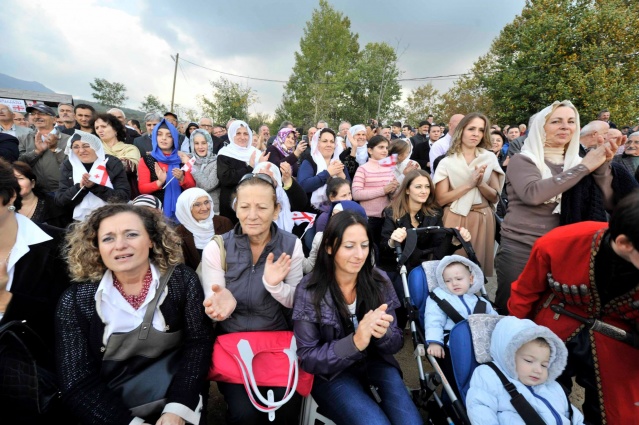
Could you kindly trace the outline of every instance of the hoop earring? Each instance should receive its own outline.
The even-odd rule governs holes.
[[[8,210],[11,212],[15,212],[16,208],[14,205],[12,205],[8,207]]]

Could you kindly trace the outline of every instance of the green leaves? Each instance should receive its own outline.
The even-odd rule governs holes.
[[[169,110],[157,97],[152,94],[148,94],[144,99],[140,106],[141,110],[147,113],[151,112],[155,112],[163,114]]]
[[[92,94],[93,98],[104,106],[115,107],[121,107],[128,98],[126,95],[126,87],[121,83],[113,82],[113,83],[101,78],[94,78],[94,82],[89,84],[94,91]]]
[[[214,89],[212,98],[208,98],[203,95],[199,96],[198,101],[200,107],[205,115],[211,117],[215,123],[225,123],[232,118],[248,121],[249,117],[249,107],[259,101],[255,91],[251,88],[221,77],[216,81],[210,81],[212,88]]]

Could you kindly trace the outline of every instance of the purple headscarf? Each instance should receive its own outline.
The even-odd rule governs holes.
[[[294,152],[295,146],[289,150],[286,149],[284,143],[290,133],[295,130],[288,128],[283,128],[278,132],[276,137],[273,142],[273,146],[275,146],[284,156],[288,156]]]

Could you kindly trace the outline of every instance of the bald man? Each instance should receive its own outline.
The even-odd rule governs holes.
[[[452,135],[453,135],[456,128],[460,121],[464,118],[464,114],[454,114],[450,119],[448,125],[448,132],[445,136],[438,140],[431,146],[429,154],[429,161],[431,165],[431,178],[434,177],[435,169],[435,160],[446,153],[450,147]]]
[[[604,121],[598,120],[594,120],[583,126],[580,132],[580,141],[579,156],[584,157],[589,150],[602,145],[606,142],[608,134],[610,128],[609,124]]]

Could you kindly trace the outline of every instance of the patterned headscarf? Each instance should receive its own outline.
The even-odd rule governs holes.
[[[278,132],[276,137],[273,142],[273,146],[275,146],[284,156],[288,156],[294,152],[295,148],[287,149],[285,145],[285,141],[290,133],[294,132],[294,130],[289,128],[283,128]]]

